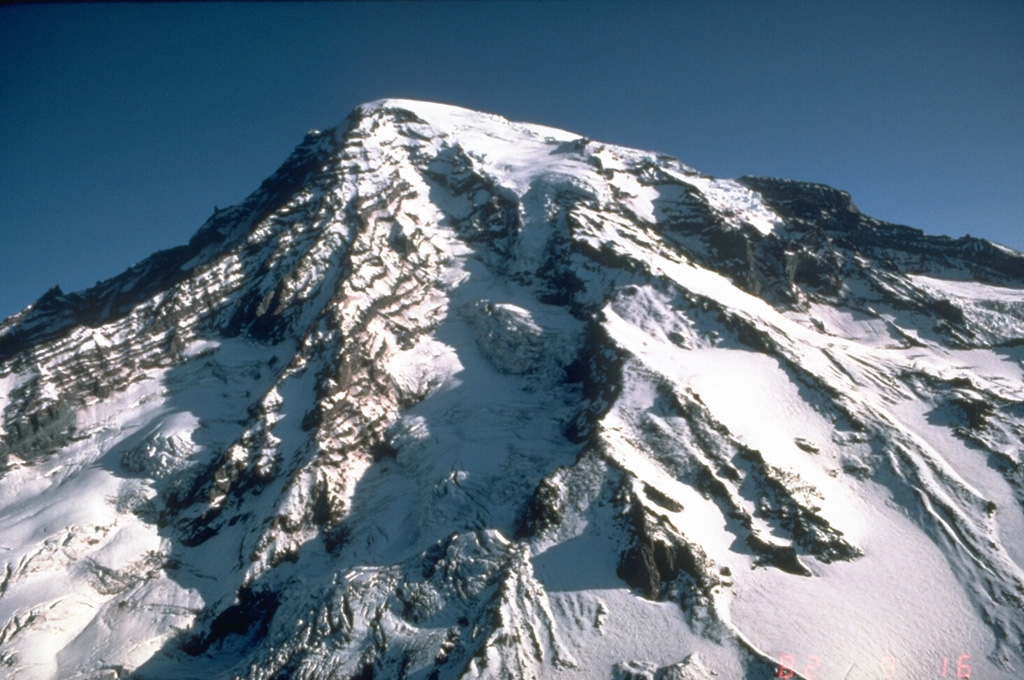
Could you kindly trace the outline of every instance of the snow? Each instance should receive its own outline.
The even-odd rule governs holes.
[[[985,300],[1024,303],[1024,289],[1003,287],[972,281],[959,281],[947,280],[921,275],[909,275],[908,277],[915,285],[941,293],[946,296],[956,299]]]
[[[989,465],[988,455],[973,449],[955,436],[949,428],[929,422],[929,413],[933,405],[917,401],[906,401],[895,409],[904,424],[926,443],[948,469],[948,473],[965,488],[970,490],[979,498],[983,498],[996,504],[995,522],[999,545],[1003,546],[1019,572],[1024,578],[1024,541],[1019,540],[1024,534],[1024,509],[1016,500],[1012,490],[1005,478]]]
[[[880,677],[884,657],[895,656],[902,677],[937,677],[940,657],[969,653],[974,661],[978,677],[1010,677],[985,660],[985,653],[994,647],[994,637],[979,619],[942,554],[909,519],[885,504],[875,502],[866,516],[874,530],[861,541],[866,556],[850,563],[838,563],[826,569],[815,569],[815,578],[793,579],[773,569],[738,574],[732,609],[734,624],[775,659],[787,653],[799,659],[798,671],[811,663],[811,655],[821,658],[820,678]],[[913,564],[912,576],[895,565]],[[866,503],[852,506],[851,511],[866,511]]]
[[[767,235],[783,222],[764,202],[758,193],[733,180],[727,179],[716,179],[698,175],[686,175],[666,169],[665,173],[685,184],[695,187],[701,192],[718,214],[723,216],[727,223],[737,227],[747,223],[762,234]]]
[[[578,135],[545,126],[510,122],[500,116],[483,114],[458,107],[397,99],[385,99],[362,106],[364,115],[394,109],[408,109],[426,123],[403,123],[408,127],[422,130],[424,135],[435,136],[437,130],[446,130],[445,136],[455,140],[470,158],[498,178],[502,186],[508,187],[522,197],[537,177],[551,175],[577,176],[588,166],[578,158],[552,153],[559,143],[577,139]],[[394,125],[389,118],[384,118],[380,124],[384,126]]]
[[[807,311],[788,311],[787,316],[810,328],[820,327],[825,333],[866,346],[880,348],[903,346],[904,341],[894,330],[894,318],[890,315],[881,315],[873,316],[858,310],[812,302],[807,305]]]
[[[464,369],[454,348],[431,337],[425,337],[417,340],[411,349],[394,353],[388,363],[388,370],[395,378],[395,382],[404,393],[425,397],[438,389],[459,387],[460,383],[457,375]]]

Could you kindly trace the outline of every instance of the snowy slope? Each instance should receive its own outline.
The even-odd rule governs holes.
[[[186,246],[156,254],[118,277],[76,294],[53,290],[0,326],[0,665],[10,678],[410,678],[853,678],[1020,677],[1024,662],[1024,255],[981,240],[936,237],[864,216],[835,188],[769,178],[713,179],[663,155],[601,144],[571,133],[438,104],[386,99],[357,108],[339,127],[310,133],[277,173],[240,205],[215,213]]]

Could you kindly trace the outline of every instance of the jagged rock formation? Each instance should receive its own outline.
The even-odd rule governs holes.
[[[335,129],[310,133],[278,172],[240,205],[216,212],[186,246],[159,254],[81,294],[53,290],[0,326],[0,662],[7,678],[36,678],[626,678],[921,677],[970,665],[979,677],[1017,677],[1024,667],[1024,256],[984,240],[939,238],[863,216],[844,192],[822,186],[767,178],[713,179],[664,156],[597,143],[565,132],[435,104],[389,100],[361,106]]]

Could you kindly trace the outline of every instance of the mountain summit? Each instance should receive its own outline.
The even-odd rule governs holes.
[[[769,178],[714,179],[663,155],[603,144],[571,133],[438,104],[388,99],[359,107],[336,129],[310,132],[277,172],[239,205],[216,212],[186,245],[156,254],[115,278],[77,294],[54,289],[0,325],[0,669],[6,678],[324,679],[600,678],[662,680],[709,678],[1020,678],[1024,664],[1024,255],[980,239],[936,237],[860,214],[846,193],[826,186]]]

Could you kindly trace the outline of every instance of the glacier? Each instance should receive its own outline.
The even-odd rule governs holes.
[[[713,178],[662,154],[604,144],[577,134],[441,104],[392,99],[361,105],[336,127],[311,131],[281,167],[241,204],[215,212],[187,244],[155,255],[84,292],[54,290],[0,324],[0,670],[9,678],[335,679],[604,678],[1018,678],[1024,665],[1024,255],[980,239],[938,237],[863,215],[845,192],[822,185],[763,177]]]

